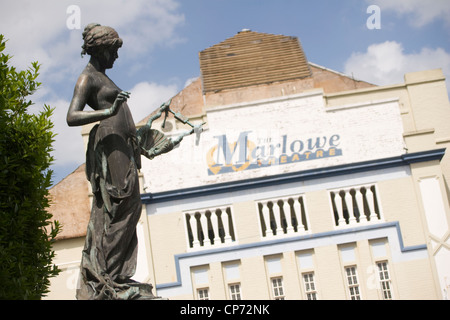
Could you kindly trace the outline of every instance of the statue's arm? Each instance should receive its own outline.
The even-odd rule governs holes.
[[[70,104],[66,119],[69,126],[78,126],[103,120],[117,113],[121,103],[129,98],[129,93],[125,92],[120,92],[110,108],[91,111],[83,111],[88,101],[88,97],[91,95],[92,86],[88,75],[82,74],[79,78],[76,84],[72,100]]]
[[[189,131],[187,131],[183,133],[176,138],[172,140],[174,145],[175,146],[179,144],[183,139],[186,136],[190,135],[194,133],[194,128],[193,128]]]

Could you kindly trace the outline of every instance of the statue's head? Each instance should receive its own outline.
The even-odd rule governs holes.
[[[105,68],[111,68],[114,61],[118,57],[117,50],[122,46],[123,42],[116,31],[112,28],[107,26],[103,26],[95,23],[91,23],[85,27],[83,34],[82,33],[84,42],[82,46],[82,50],[81,54],[83,55],[87,54],[98,59],[105,64]]]

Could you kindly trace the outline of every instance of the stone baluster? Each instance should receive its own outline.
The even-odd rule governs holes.
[[[346,223],[346,222],[343,215],[343,208],[342,199],[339,193],[340,192],[334,192],[335,197],[334,198],[334,203],[336,208],[338,212],[338,226],[345,225]]]
[[[379,218],[377,216],[377,215],[375,211],[375,205],[374,207],[375,201],[375,196],[373,192],[370,187],[371,186],[367,186],[366,189],[366,199],[370,209],[370,213],[369,220],[372,222]]]
[[[272,208],[276,224],[276,235],[280,235],[283,234],[283,230],[281,222],[281,211],[277,201],[272,201]]]
[[[189,222],[191,227],[193,238],[193,242],[192,244],[193,248],[197,248],[200,247],[200,242],[198,236],[198,226],[196,216],[196,212],[191,212],[193,213],[189,213],[190,217]]]
[[[214,234],[214,240],[213,238],[214,244],[215,245],[217,245],[221,243],[221,241],[219,233],[219,226],[217,213],[217,209],[216,209],[209,211],[211,212],[211,216],[210,217],[213,230]]]
[[[364,207],[363,196],[361,188],[357,188],[356,190],[355,188],[355,196],[359,213],[360,214],[359,218],[359,222],[362,223],[363,223],[367,222],[367,218],[365,214]]]
[[[357,223],[355,215],[354,216],[353,204],[352,195],[351,197],[350,190],[352,189],[345,189],[344,192],[344,196],[343,198],[345,202],[347,209],[349,217],[349,224],[355,224]]]
[[[273,236],[273,232],[271,228],[270,217],[270,212],[268,206],[268,201],[263,201],[262,203],[261,201],[264,223],[266,228],[265,232],[265,236],[268,237]]]
[[[302,214],[301,209],[300,198],[296,199],[297,198],[293,198],[293,206],[296,219],[298,225],[297,226],[297,230],[298,232],[302,232],[305,231],[305,227],[302,220]]]
[[[288,202],[289,199],[287,198],[285,199],[281,199],[281,205],[280,207],[281,209],[284,213],[287,226],[286,227],[286,233],[288,234],[292,234],[295,232],[293,227],[292,222],[290,206]]]
[[[224,239],[224,243],[231,243],[232,241],[229,228],[229,218],[228,214],[226,210],[228,208],[224,207],[222,208],[220,208],[221,214],[221,218],[224,229],[224,234],[225,232]]]
[[[208,223],[206,214],[206,210],[203,210],[199,212],[200,214],[200,227],[204,237],[203,240],[203,246],[210,246],[211,244],[211,242],[209,238],[208,227]]]

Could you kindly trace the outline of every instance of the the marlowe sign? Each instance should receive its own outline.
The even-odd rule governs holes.
[[[194,135],[185,138],[179,148],[166,155],[148,161],[144,157],[141,171],[144,176],[146,192],[158,192],[233,181],[314,169],[391,157],[404,153],[403,126],[397,99],[363,100],[344,105],[336,101],[326,101],[322,92],[318,91],[230,105],[226,105],[206,108],[206,116],[201,121],[207,121],[207,128],[198,138]],[[155,179],[160,173],[158,168],[163,165],[169,165],[170,170],[164,171],[164,179]]]
[[[287,164],[339,156],[342,156],[342,149],[339,148],[341,138],[339,134],[334,134],[330,136],[320,136],[304,139],[296,138],[291,140],[286,133],[277,139],[270,137],[261,139],[257,137],[256,142],[251,140],[252,131],[243,131],[238,136],[237,141],[231,142],[228,139],[226,134],[213,137],[217,140],[217,145],[211,148],[207,153],[206,158],[208,166],[208,175],[214,175],[228,173],[267,167]]]

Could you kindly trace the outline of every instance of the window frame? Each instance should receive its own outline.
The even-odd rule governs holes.
[[[362,299],[361,292],[361,287],[359,283],[359,278],[356,265],[346,265],[348,266],[344,266],[344,270],[346,279],[347,279],[346,284],[348,291],[347,291],[349,295],[351,300],[360,300]],[[353,273],[349,275],[349,270],[350,270],[355,273]],[[356,288],[357,292],[357,293],[353,292]],[[350,283],[350,278],[352,281],[352,283]]]
[[[318,300],[318,296],[317,287],[315,279],[315,272],[313,271],[309,271],[307,272],[303,272],[302,275],[302,280],[304,287],[304,292],[307,299],[308,300]],[[308,277],[308,281],[305,280],[306,277]],[[311,282],[312,284],[313,289],[311,289]],[[310,298],[313,297],[313,299]]]
[[[229,283],[228,286],[228,291],[230,300],[242,300],[242,295],[241,284],[240,282],[236,282],[234,283]],[[236,291],[236,287],[238,289],[237,292],[232,292],[234,287],[235,291]]]
[[[283,283],[283,277],[281,276],[276,276],[270,278],[272,290],[273,299],[276,300],[285,300],[285,291]]]
[[[383,300],[393,300],[394,298],[394,292],[392,280],[391,275],[389,268],[389,264],[388,260],[381,260],[375,262],[377,267],[377,278],[379,282],[380,290],[382,297]],[[385,266],[385,270],[384,268],[380,268],[380,264],[381,265]],[[383,279],[381,278],[381,274],[383,274]],[[387,279],[385,278],[386,274],[387,272]],[[391,297],[387,297],[387,293],[389,296]]]
[[[210,300],[209,291],[209,287],[205,287],[201,288],[197,288],[197,300]],[[205,294],[202,298],[201,295],[202,292],[206,292],[206,296]]]

